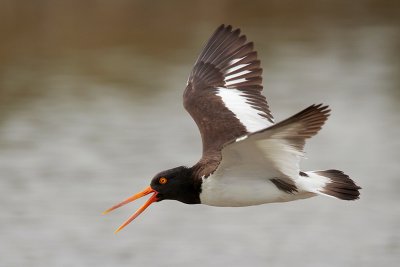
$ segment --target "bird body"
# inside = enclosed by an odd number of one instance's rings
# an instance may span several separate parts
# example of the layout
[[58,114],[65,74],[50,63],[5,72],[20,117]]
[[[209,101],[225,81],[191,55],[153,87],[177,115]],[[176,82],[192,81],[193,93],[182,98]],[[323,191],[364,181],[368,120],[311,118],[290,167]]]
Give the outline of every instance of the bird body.
[[300,161],[303,156],[302,148],[304,144],[304,139],[317,133],[321,126],[327,118],[329,111],[326,106],[314,105],[282,122],[257,132],[236,139],[222,149],[222,159],[215,171],[208,177],[203,177],[200,197],[201,203],[214,206],[247,206],[275,202],[283,202],[311,197],[319,194],[323,195],[345,197],[346,193],[358,195],[357,188],[349,188],[354,186],[344,174],[341,174],[343,182],[348,181],[349,192],[342,192],[343,196],[324,191],[326,185],[335,182],[328,177],[327,173],[321,172],[317,174],[310,172],[301,172],[299,168]]
[[183,104],[197,125],[201,135],[203,147],[202,157],[193,167],[181,166],[161,172],[153,178],[149,187],[109,209],[105,213],[115,209],[147,194],[153,194],[150,199],[116,231],[119,231],[134,219],[153,202],[169,199],[189,204],[204,204],[214,206],[233,207],[257,205],[274,202],[285,202],[320,195],[346,200],[354,200],[359,198],[359,187],[343,172],[335,170],[301,172],[300,161],[303,157],[305,141],[318,133],[329,116],[330,108],[321,104],[311,106],[283,121],[275,123],[266,99],[262,94],[262,69],[252,42],[247,42],[245,36],[240,34],[240,29],[233,30],[231,26],[221,25],[207,42],[195,63],[183,95]]

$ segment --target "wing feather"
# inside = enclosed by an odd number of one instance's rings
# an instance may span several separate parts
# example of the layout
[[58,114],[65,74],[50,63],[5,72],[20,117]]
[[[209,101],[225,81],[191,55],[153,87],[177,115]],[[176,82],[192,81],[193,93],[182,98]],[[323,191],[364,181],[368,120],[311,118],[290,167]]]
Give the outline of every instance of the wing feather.
[[[293,180],[297,179],[300,170],[299,165],[300,160],[303,156],[304,151],[305,140],[317,134],[329,116],[330,109],[326,106],[320,105],[313,105],[287,119],[268,128],[248,135],[226,144],[222,152],[222,163],[226,157],[228,160],[234,154],[241,159],[241,164],[250,165],[257,161],[258,166],[262,166],[269,172],[265,175],[276,175],[280,178],[287,178]],[[262,161],[254,157],[255,154],[258,158],[262,154]],[[248,153],[240,155],[242,151]],[[238,166],[238,161],[234,163]],[[224,164],[231,164],[226,162]]]
[[196,123],[201,133],[203,144],[203,154],[214,152],[218,154],[224,144],[245,134],[263,129],[273,124],[273,117],[269,109],[266,99],[261,93],[262,89],[262,69],[252,42],[247,42],[246,36],[241,34],[240,29],[233,30],[231,26],[221,25],[214,33],[204,47],[196,61],[189,77],[187,86],[184,93],[184,105]]

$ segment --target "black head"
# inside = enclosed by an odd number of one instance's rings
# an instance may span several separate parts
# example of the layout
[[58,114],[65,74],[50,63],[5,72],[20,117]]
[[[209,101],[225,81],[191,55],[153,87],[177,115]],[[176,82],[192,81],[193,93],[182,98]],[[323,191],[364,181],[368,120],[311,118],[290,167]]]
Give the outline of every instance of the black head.
[[182,166],[161,172],[153,178],[149,187],[105,211],[104,214],[109,212],[126,204],[151,193],[152,195],[142,207],[141,207],[126,221],[115,231],[118,232],[133,220],[147,208],[151,203],[167,199],[175,200],[189,204],[200,204],[200,197],[199,199],[201,185],[198,179],[194,179],[192,169]]
[[163,171],[154,176],[151,182],[150,187],[157,192],[157,201],[166,200],[164,199],[176,200],[188,204],[199,204],[200,202],[199,196],[200,192],[200,186],[192,176],[192,169],[182,166],[167,170]]

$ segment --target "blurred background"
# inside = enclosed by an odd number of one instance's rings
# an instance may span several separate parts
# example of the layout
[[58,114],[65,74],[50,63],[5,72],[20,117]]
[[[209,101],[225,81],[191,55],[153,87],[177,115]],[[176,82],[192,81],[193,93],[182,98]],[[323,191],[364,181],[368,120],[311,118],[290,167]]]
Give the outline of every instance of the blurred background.
[[[0,0],[0,216],[0,266],[350,266],[397,266],[400,261],[400,166],[400,1],[365,1],[145,1],[47,0],[25,1]],[[335,168],[345,171],[363,188],[360,201],[348,202],[321,197],[289,203],[242,208],[220,208],[166,201],[154,205],[117,236],[112,233],[144,201],[126,206],[106,216],[100,215],[103,210],[146,187],[153,175],[162,170],[180,165],[192,165],[199,159],[201,152],[200,136],[194,123],[182,107],[182,95],[189,72],[204,43],[221,22],[239,27],[254,42],[264,69],[264,93],[278,122],[311,104],[322,102],[331,105],[332,115],[320,134],[307,143],[307,159],[301,163],[304,170]]]

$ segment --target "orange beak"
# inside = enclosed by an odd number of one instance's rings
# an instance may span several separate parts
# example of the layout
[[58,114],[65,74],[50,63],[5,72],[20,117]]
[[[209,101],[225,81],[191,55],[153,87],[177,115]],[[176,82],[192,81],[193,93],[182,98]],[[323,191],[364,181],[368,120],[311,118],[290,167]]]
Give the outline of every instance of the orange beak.
[[142,197],[151,193],[154,193],[138,210],[121,225],[115,232],[116,234],[126,226],[138,216],[149,206],[154,202],[158,200],[157,196],[158,192],[154,190],[149,186],[150,187],[148,187],[142,191],[128,198],[120,203],[115,205],[104,212],[102,214],[106,214],[122,206]]

